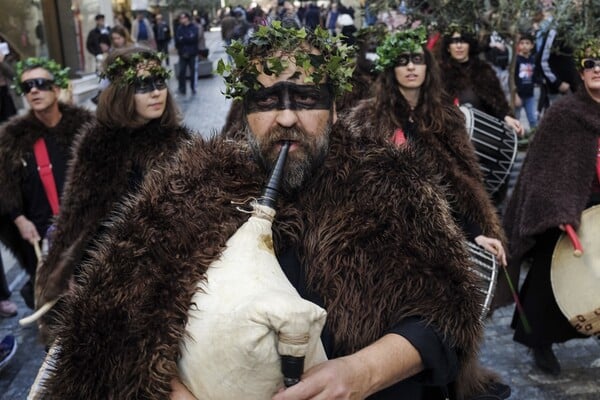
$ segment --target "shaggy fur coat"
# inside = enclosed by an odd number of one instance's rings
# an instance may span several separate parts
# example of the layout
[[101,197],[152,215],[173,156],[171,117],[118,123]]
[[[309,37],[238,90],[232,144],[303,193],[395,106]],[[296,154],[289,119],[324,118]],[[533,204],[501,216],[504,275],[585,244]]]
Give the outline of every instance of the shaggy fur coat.
[[[43,135],[52,135],[65,150],[65,152],[70,153],[70,149],[80,128],[85,124],[93,120],[93,114],[82,108],[59,103],[60,110],[62,117],[59,123],[54,128],[48,128],[39,120],[35,117],[32,110],[26,115],[13,118],[0,127],[0,188],[2,188],[2,196],[0,196],[0,213],[4,215],[14,210],[23,208],[22,186],[24,177],[23,161],[27,155],[33,154],[33,143]],[[2,217],[0,238],[22,261],[21,237],[14,223],[5,216]]]
[[[201,139],[183,147],[172,164],[148,175],[137,196],[129,200],[109,226],[107,232],[83,270],[82,281],[66,301],[58,332],[60,347],[52,377],[47,383],[47,399],[168,398],[170,379],[177,375],[177,362],[192,297],[207,268],[223,251],[226,241],[248,217],[231,203],[247,201],[260,195],[267,176],[251,158],[244,142],[215,138],[206,142]],[[472,368],[483,329],[478,319],[480,298],[473,295],[476,278],[464,268],[468,256],[446,203],[436,186],[422,176],[421,160],[384,144],[376,138],[358,138],[333,130],[329,156],[300,193],[281,198],[273,229],[276,252],[294,246],[306,271],[308,284],[323,298],[336,344],[341,353],[349,354],[375,341],[394,323],[410,316],[419,316],[436,328],[456,350],[461,364],[459,379],[462,394],[477,391],[483,382]]]
[[[61,211],[56,221],[56,229],[52,236],[52,245],[45,261],[38,271],[36,282],[36,302],[38,307],[48,301],[59,297],[67,288],[75,267],[80,262],[85,249],[98,233],[119,200],[132,193],[136,188],[136,180],[141,180],[147,173],[172,157],[183,141],[191,138],[190,132],[186,128],[164,129],[158,122],[154,121],[138,129],[110,129],[99,124],[88,125],[74,145],[74,155],[67,174]],[[42,328],[41,333],[43,339],[47,332]]]
[[[600,105],[591,98],[586,90],[580,90],[575,93],[564,97],[552,105],[545,114],[529,147],[516,185],[507,207],[504,217],[504,224],[509,240],[509,272],[513,282],[518,282],[521,262],[528,252],[536,244],[536,236],[550,229],[565,223],[571,224],[575,230],[579,227],[581,214],[589,201],[591,186],[596,173],[597,152],[600,133]],[[498,301],[508,303],[512,300],[506,280],[501,278],[497,293]]]
[[[424,170],[430,170],[439,176],[448,200],[454,212],[477,224],[481,228],[484,235],[504,240],[504,233],[497,213],[482,183],[483,179],[473,146],[465,129],[464,118],[457,107],[452,107],[456,115],[455,124],[446,126],[444,130],[439,132],[418,132],[420,146],[416,149],[424,161]],[[373,136],[384,142],[389,146],[396,146],[389,141],[398,127],[383,113],[377,111],[374,99],[369,99],[362,102],[342,118],[349,133],[354,136]]]
[[469,87],[475,94],[481,103],[478,109],[497,118],[503,120],[506,115],[512,115],[511,110],[494,70],[487,62],[476,57],[470,57],[467,62],[461,63],[451,60],[444,64],[441,69],[443,81],[447,91],[453,98],[462,98],[461,94]]

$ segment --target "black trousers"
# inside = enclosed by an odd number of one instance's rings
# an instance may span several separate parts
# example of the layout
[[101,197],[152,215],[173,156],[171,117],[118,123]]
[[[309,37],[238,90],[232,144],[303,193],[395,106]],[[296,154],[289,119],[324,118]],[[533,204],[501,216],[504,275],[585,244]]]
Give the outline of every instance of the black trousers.
[[514,340],[529,347],[544,346],[563,342],[575,338],[586,338],[587,336],[580,334],[569,322],[559,309],[552,290],[550,276],[552,255],[561,231],[557,228],[546,231],[537,237],[536,244],[532,251],[532,264],[519,294],[526,316],[531,328],[531,332],[526,331],[515,309],[511,327],[515,329]]

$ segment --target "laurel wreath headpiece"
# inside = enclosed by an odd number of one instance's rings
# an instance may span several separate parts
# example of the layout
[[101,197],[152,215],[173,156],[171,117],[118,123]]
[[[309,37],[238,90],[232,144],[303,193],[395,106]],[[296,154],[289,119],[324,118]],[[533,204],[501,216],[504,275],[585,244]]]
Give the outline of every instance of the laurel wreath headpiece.
[[[354,68],[355,61],[353,48],[341,42],[340,38],[331,36],[327,30],[317,27],[313,32],[300,28],[284,26],[280,21],[274,21],[268,26],[260,26],[249,39],[246,45],[239,41],[234,41],[226,49],[227,54],[232,58],[233,64],[226,63],[220,59],[216,71],[223,76],[226,85],[225,96],[229,98],[240,99],[249,90],[258,90],[261,86],[257,79],[259,72],[257,65],[261,64],[263,73],[278,76],[287,69],[291,60],[306,74],[305,83],[320,83],[326,78],[336,96],[352,88],[350,81]],[[308,48],[315,48],[321,54],[312,54]]]
[[148,51],[141,51],[125,56],[118,56],[106,67],[104,72],[100,74],[100,78],[106,78],[112,83],[124,84],[128,85],[133,84],[140,71],[146,71],[153,76],[169,79],[171,75],[171,71],[162,66],[162,61],[165,57],[163,53],[159,53]]
[[395,66],[400,55],[410,53],[415,53],[422,52],[423,47],[427,41],[427,33],[426,28],[422,26],[414,29],[398,31],[387,36],[384,42],[376,48],[377,57],[375,69],[379,72]]
[[470,35],[474,35],[475,31],[473,27],[469,24],[465,24],[457,22],[450,22],[446,27],[443,33],[444,36],[451,36],[455,33],[457,32],[461,34]]
[[583,60],[587,58],[600,59],[600,38],[592,37],[593,38],[588,38],[582,41],[580,46],[578,46],[574,53],[576,65],[578,69],[583,68],[581,64]]
[[42,68],[47,70],[52,75],[54,84],[62,89],[66,89],[69,84],[69,79],[68,75],[69,69],[68,67],[63,68],[60,64],[53,60],[42,57],[31,57],[16,63],[16,83],[14,87],[15,92],[20,95],[23,94],[21,87],[22,80],[21,79],[23,72],[37,68]]

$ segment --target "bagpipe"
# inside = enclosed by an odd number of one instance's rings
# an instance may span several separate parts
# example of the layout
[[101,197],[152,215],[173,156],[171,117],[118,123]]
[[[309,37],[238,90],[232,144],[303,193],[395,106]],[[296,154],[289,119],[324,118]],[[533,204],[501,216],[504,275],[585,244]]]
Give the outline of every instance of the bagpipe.
[[300,297],[283,272],[274,253],[272,224],[275,214],[275,204],[289,143],[285,143],[282,149],[262,197],[252,203],[251,216],[229,239],[220,258],[210,265],[206,273],[206,279],[198,284],[198,290],[192,300],[192,307],[189,311],[185,335],[180,345],[181,355],[178,365],[181,380],[198,399],[270,399],[280,388],[297,383],[304,370],[327,359],[320,338],[320,334],[326,319],[326,312],[320,307]]

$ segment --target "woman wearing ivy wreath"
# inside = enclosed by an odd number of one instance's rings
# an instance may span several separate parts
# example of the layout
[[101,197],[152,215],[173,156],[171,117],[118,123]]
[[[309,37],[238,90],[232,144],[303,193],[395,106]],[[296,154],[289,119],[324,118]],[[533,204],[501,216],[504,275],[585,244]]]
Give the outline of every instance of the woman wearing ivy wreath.
[[[459,104],[468,104],[481,111],[502,120],[520,136],[524,133],[523,128],[518,120],[514,118],[500,83],[491,65],[478,57],[479,51],[478,44],[472,31],[467,27],[454,23],[449,25],[444,34],[440,51],[440,62],[442,78],[442,85],[453,99],[457,99]],[[498,205],[502,202],[506,190],[500,190],[494,194],[494,200]]]
[[[343,119],[352,133],[358,136],[383,135],[391,144],[407,152],[416,152],[424,161],[424,165],[432,166],[434,174],[438,175],[446,190],[446,196],[452,208],[453,216],[467,238],[495,254],[502,263],[507,263],[503,243],[504,235],[498,217],[482,183],[482,177],[473,148],[466,133],[463,115],[441,87],[440,75],[436,61],[426,47],[427,35],[424,28],[398,32],[390,35],[377,49],[376,68],[380,73],[375,85],[373,98],[363,101]],[[492,391],[505,394],[511,391],[503,384],[494,384]],[[474,369],[479,370],[478,365],[472,365]],[[390,90],[393,86],[398,90]]]
[[[36,283],[37,307],[56,300],[68,290],[73,275],[77,276],[81,264],[86,258],[86,252],[93,248],[93,241],[101,234],[103,223],[107,221],[119,202],[135,192],[147,172],[166,162],[184,140],[190,139],[191,135],[187,129],[180,126],[179,112],[167,87],[169,72],[161,66],[161,59],[157,53],[144,48],[134,47],[116,50],[106,59],[105,74],[111,84],[101,93],[97,110],[97,123],[89,125],[84,129],[74,146],[74,157],[68,171],[61,212],[55,224],[56,228],[51,237],[52,242],[48,256],[38,272],[38,279]],[[52,335],[48,326],[52,320],[50,312],[39,326],[42,339],[48,345],[52,343]]]

